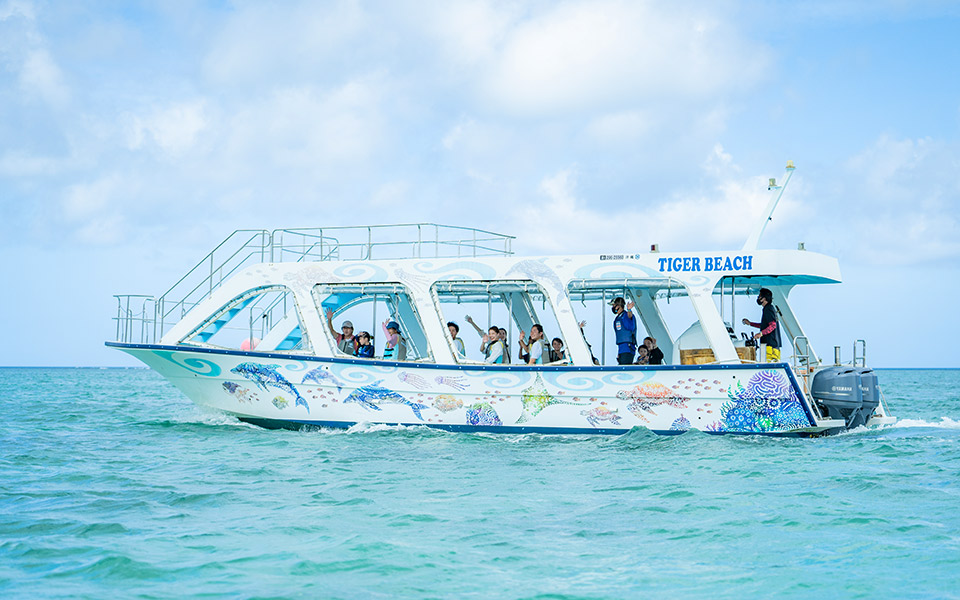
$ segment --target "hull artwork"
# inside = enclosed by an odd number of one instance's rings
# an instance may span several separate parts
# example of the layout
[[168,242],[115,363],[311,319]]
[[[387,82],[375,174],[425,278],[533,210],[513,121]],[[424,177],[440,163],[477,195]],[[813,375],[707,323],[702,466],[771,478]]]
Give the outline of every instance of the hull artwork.
[[454,366],[311,357],[293,359],[273,354],[125,344],[110,344],[133,355],[171,381],[198,405],[226,412],[243,420],[269,427],[298,428],[302,426],[349,427],[358,423],[419,425],[455,431],[623,434],[637,426],[659,433],[679,433],[691,429],[714,433],[813,434],[820,430],[787,364],[675,366],[633,368],[603,367]]

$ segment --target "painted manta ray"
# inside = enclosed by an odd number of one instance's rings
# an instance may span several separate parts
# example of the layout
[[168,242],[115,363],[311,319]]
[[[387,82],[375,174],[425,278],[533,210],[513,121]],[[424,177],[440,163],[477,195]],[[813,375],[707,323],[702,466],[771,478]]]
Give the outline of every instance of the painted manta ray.
[[356,402],[368,410],[382,410],[378,404],[401,404],[410,406],[417,418],[422,421],[424,420],[421,414],[422,409],[428,408],[428,406],[405,399],[403,396],[396,392],[380,386],[383,380],[378,380],[373,383],[356,389],[347,398],[343,400],[344,404],[352,402]]
[[323,381],[328,381],[337,387],[338,392],[342,392],[343,384],[338,378],[329,371],[327,367],[318,367],[305,374],[302,380],[302,384],[308,381],[313,381],[321,385]]
[[293,384],[276,371],[279,365],[262,365],[248,362],[240,364],[230,371],[242,376],[254,382],[265,391],[271,386],[292,394],[295,398],[295,405],[304,407],[309,414],[310,410],[307,402],[300,394]]

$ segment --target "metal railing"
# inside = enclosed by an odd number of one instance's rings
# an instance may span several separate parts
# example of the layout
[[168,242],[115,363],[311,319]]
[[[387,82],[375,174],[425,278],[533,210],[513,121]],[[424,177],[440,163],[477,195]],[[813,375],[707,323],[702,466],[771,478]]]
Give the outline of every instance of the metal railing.
[[318,262],[322,261],[421,258],[450,258],[513,255],[512,242],[515,237],[473,228],[424,223],[412,224],[261,230],[236,230],[219,244],[159,297],[139,295],[117,295],[117,341],[132,343],[155,343],[179,320],[222,285],[225,280],[245,267],[266,262]]

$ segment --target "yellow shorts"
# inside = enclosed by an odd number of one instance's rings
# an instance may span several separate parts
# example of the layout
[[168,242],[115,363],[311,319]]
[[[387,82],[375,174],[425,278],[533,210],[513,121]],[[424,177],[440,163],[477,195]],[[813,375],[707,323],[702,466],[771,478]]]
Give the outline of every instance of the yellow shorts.
[[766,362],[771,363],[780,361],[780,349],[767,346],[766,349]]

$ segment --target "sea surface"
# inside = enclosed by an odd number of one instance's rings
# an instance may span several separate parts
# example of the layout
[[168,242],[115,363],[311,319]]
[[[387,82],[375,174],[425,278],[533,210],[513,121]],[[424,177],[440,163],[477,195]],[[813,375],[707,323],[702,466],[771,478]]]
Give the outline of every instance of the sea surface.
[[1,369],[0,377],[0,598],[623,598],[646,597],[697,598],[960,598],[960,370],[880,370],[881,384],[898,425],[818,439],[717,436],[696,432],[660,437],[640,429],[622,437],[462,434],[415,428],[359,428],[348,431],[268,431],[198,409],[162,378],[145,369]]

